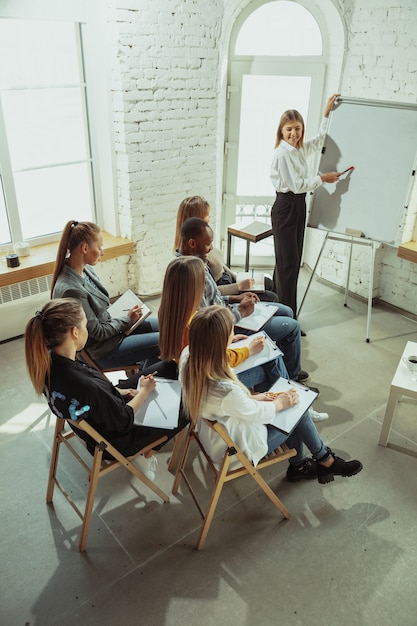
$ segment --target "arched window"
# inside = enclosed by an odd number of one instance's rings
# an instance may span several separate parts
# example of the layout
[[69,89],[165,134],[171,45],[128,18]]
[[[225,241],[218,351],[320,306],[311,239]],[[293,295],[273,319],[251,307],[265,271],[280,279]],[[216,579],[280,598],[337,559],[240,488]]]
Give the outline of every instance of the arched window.
[[290,1],[278,1],[263,5],[254,11],[244,22],[237,35],[234,53],[238,55],[289,56],[322,55],[322,36],[316,20],[305,8]]
[[[244,225],[254,220],[269,222],[269,215],[275,192],[269,178],[269,171],[277,126],[281,113],[288,108],[295,108],[301,112],[306,123],[306,135],[310,125],[314,134],[319,124],[323,102],[326,55],[323,35],[319,23],[312,13],[300,4],[290,1],[279,0],[266,3],[253,10],[249,7],[236,23],[231,37],[229,59],[228,112],[226,134],[225,178],[223,224],[224,228],[233,223]],[[266,240],[253,247],[252,255],[257,255],[260,265],[272,254],[272,240]],[[243,253],[242,242],[236,240],[234,262],[239,263]]]

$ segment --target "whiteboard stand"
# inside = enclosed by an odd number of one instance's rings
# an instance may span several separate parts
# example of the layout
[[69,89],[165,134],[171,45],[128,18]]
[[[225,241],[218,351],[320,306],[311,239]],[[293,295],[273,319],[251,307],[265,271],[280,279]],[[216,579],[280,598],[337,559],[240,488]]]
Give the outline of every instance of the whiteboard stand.
[[344,306],[347,306],[348,291],[350,276],[353,244],[371,246],[368,298],[367,316],[366,337],[366,342],[370,343],[370,329],[372,308],[375,258],[375,250],[376,248],[374,240],[366,239],[364,240],[353,236],[345,237],[341,235],[333,234],[327,231],[318,256],[310,277],[300,305],[297,314],[297,320],[298,318],[317,268],[319,262],[327,241],[330,240],[340,241],[346,243],[350,243],[349,257],[347,278],[345,290]]

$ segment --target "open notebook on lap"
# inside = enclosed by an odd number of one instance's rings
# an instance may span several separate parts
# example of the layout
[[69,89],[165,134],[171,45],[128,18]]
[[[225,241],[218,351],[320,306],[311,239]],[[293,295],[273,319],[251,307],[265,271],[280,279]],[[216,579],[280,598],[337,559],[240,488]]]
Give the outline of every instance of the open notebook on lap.
[[121,295],[108,309],[109,314],[114,318],[126,317],[128,311],[137,304],[142,310],[142,316],[124,333],[128,335],[134,330],[151,314],[151,310],[147,306],[134,292],[129,289]]
[[254,310],[252,314],[246,317],[242,317],[236,325],[236,327],[254,331],[257,331],[261,329],[275,313],[277,309],[277,305],[265,302],[257,302],[254,306]]
[[156,388],[148,397],[135,413],[134,420],[134,424],[167,429],[175,429],[178,425],[181,396],[181,384],[179,380],[175,380],[159,378],[155,378],[156,384]]
[[316,398],[318,394],[307,387],[293,381],[280,377],[268,392],[282,393],[291,389],[295,389],[299,397],[299,403],[287,409],[277,412],[270,423],[284,433],[289,434],[295,427],[303,415],[309,408]]

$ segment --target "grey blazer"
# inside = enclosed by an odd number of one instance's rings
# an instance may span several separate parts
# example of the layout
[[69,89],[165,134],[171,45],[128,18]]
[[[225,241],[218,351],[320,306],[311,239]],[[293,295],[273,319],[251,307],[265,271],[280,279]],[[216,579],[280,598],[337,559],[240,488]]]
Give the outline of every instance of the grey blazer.
[[128,316],[121,318],[112,318],[107,311],[110,304],[109,295],[91,266],[85,266],[84,271],[91,281],[91,283],[67,265],[65,265],[57,280],[52,294],[52,298],[71,297],[80,299],[87,318],[87,327],[89,335],[86,348],[93,358],[99,358],[106,354],[118,345],[124,338],[123,332],[129,328],[131,323]]

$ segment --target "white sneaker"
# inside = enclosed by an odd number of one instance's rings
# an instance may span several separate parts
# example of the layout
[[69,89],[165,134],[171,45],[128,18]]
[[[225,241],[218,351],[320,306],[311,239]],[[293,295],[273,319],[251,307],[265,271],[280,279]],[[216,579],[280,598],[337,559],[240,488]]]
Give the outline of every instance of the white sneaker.
[[137,462],[139,466],[140,471],[151,481],[155,481],[156,476],[156,472],[158,465],[158,461],[155,454],[148,458],[141,456]]
[[329,419],[329,414],[325,412],[320,413],[316,411],[312,408],[310,408],[309,411],[311,419],[315,422],[320,422]]

